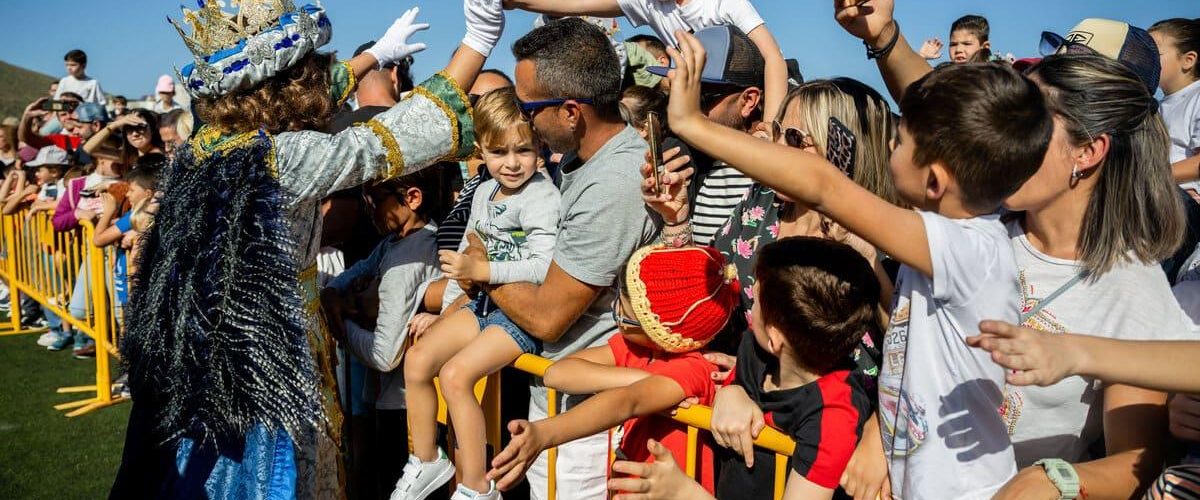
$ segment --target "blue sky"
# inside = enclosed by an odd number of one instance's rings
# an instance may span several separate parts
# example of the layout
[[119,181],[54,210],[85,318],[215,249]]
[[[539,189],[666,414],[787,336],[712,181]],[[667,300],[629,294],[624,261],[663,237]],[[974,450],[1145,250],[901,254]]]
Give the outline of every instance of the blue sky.
[[[116,2],[85,0],[3,0],[0,10],[0,60],[56,76],[63,75],[62,57],[69,49],[82,48],[89,53],[89,74],[99,79],[107,92],[135,96],[152,92],[156,78],[189,61],[187,52],[164,18],[178,14],[178,2],[159,0],[123,0]],[[990,18],[994,50],[1022,56],[1035,55],[1041,30],[1066,32],[1083,17],[1106,17],[1145,27],[1162,18],[1198,15],[1197,0],[1130,1],[1126,0],[900,0],[896,14],[906,35],[917,41],[934,35],[946,39],[949,24],[962,14],[975,13]],[[851,76],[884,90],[875,65],[865,59],[862,46],[835,24],[831,0],[758,0],[754,3],[781,44],[786,56],[798,59],[806,78]],[[334,39],[328,47],[348,56],[360,43],[380,36],[394,18],[411,6],[422,6],[421,18],[433,28],[416,36],[430,48],[416,57],[415,73],[419,80],[442,67],[463,34],[461,4],[454,0],[325,0],[325,5],[334,24]],[[532,27],[533,15],[510,11],[506,33],[488,65],[510,72],[514,63],[508,48],[513,41]],[[632,28],[622,20],[622,37],[648,30]]]

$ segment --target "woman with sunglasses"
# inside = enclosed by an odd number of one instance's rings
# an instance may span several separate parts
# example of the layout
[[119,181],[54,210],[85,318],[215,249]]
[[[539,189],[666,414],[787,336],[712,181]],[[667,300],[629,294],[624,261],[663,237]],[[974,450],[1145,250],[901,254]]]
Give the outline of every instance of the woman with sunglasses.
[[[1157,52],[1145,31],[1118,21],[1087,19],[1072,32],[1093,31],[1096,36],[1043,37],[1045,52],[1056,51],[1027,69],[1026,74],[1043,90],[1055,115],[1055,131],[1047,154],[1038,172],[1004,204],[1012,213],[1008,226],[1020,274],[1023,325],[1052,333],[1083,331],[1117,339],[1170,340],[1192,335],[1192,325],[1177,303],[1159,263],[1177,249],[1185,231],[1183,215],[1170,170],[1167,133],[1152,93],[1159,77]],[[1126,498],[1139,495],[1161,471],[1167,425],[1166,394],[1119,384],[1099,385],[1089,379],[1073,377],[1047,387],[1006,387],[1006,405],[1001,409],[1012,437],[1019,473],[998,492],[996,498],[1075,498],[1083,496]],[[851,0],[837,0],[837,19],[847,31],[865,41],[896,100],[902,99],[906,86],[932,70],[908,45],[892,17],[892,1],[872,0],[872,9],[859,9]],[[873,478],[856,478],[857,498],[873,498],[880,484]],[[1102,453],[1092,452],[1095,444],[1104,444]]]
[[165,155],[165,147],[159,131],[157,114],[151,111],[143,109],[133,109],[107,125],[90,138],[84,146],[84,150],[89,154],[107,140],[109,136],[115,133],[123,134],[123,147],[128,161],[132,163],[149,154]]

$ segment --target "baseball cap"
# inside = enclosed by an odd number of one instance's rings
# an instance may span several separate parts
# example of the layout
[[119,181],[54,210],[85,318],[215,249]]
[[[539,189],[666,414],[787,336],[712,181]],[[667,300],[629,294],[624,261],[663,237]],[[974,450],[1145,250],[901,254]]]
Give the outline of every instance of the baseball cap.
[[67,152],[62,148],[55,146],[47,146],[40,149],[34,159],[25,165],[29,167],[39,167],[45,165],[65,165],[69,164]]
[[664,351],[675,353],[693,351],[707,344],[725,327],[738,300],[737,269],[728,264],[722,254],[712,247],[695,247],[671,248],[659,245],[644,247],[635,252],[628,262],[625,279],[634,315],[649,338]]
[[107,110],[102,106],[96,103],[89,102],[82,104],[76,108],[75,112],[76,116],[76,120],[82,123],[95,123],[93,122],[105,123],[109,122]]
[[1051,32],[1043,32],[1039,50],[1043,56],[1060,53],[1095,53],[1122,63],[1140,77],[1152,95],[1157,89],[1161,73],[1161,63],[1157,45],[1147,31],[1120,21],[1097,18],[1087,18],[1076,25],[1065,37]]
[[[742,87],[763,87],[765,78],[765,61],[758,49],[745,33],[733,26],[720,25],[697,30],[694,35],[700,42],[707,54],[706,64],[701,74],[701,82],[706,84],[727,85]],[[665,76],[671,67],[655,66],[646,69],[657,76]]]

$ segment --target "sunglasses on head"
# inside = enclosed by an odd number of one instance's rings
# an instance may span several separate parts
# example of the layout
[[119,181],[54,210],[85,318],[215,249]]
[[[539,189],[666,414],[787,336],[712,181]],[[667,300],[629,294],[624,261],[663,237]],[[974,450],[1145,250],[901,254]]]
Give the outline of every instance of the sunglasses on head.
[[1041,35],[1041,40],[1039,46],[1039,52],[1043,57],[1061,53],[1090,54],[1098,54],[1095,50],[1085,44],[1085,43],[1080,37],[1069,35],[1070,38],[1065,38],[1057,34],[1043,31]]
[[523,117],[528,121],[532,121],[534,115],[543,108],[561,106],[568,102],[574,102],[580,104],[584,104],[593,105],[593,99],[589,98],[568,98],[543,100],[526,102],[522,101],[518,97],[515,101]]

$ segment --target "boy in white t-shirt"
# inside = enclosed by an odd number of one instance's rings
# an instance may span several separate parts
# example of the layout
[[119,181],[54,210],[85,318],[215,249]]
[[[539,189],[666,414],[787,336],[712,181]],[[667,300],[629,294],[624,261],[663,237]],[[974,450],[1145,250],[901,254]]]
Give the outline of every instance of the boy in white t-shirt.
[[935,71],[914,82],[899,101],[903,119],[890,166],[898,193],[917,210],[900,209],[863,188],[823,158],[794,148],[764,142],[705,120],[699,108],[701,48],[694,36],[680,33],[683,50],[672,79],[668,122],[682,140],[796,201],[821,212],[903,264],[899,272],[890,329],[885,338],[879,390],[882,452],[889,458],[891,485],[895,498],[988,498],[1016,473],[1012,446],[999,412],[1003,402],[1004,370],[964,342],[981,320],[996,317],[1019,319],[1019,286],[1013,253],[1004,227],[995,211],[1036,171],[1046,153],[1053,128],[1052,116],[1037,86],[1008,67],[996,65],[953,65]]
[[64,57],[64,64],[68,75],[60,80],[53,99],[57,99],[64,93],[73,93],[81,96],[84,103],[91,102],[106,106],[106,98],[98,80],[86,75],[87,57],[85,52],[76,48],[68,52]]
[[788,90],[788,75],[787,66],[779,46],[750,0],[505,0],[505,6],[555,16],[592,16],[611,17],[624,16],[634,27],[649,26],[669,46],[677,46],[675,32],[680,30],[691,33],[707,27],[722,25],[736,26],[752,40],[765,60],[765,73],[763,111],[765,123],[770,123],[774,118]]

